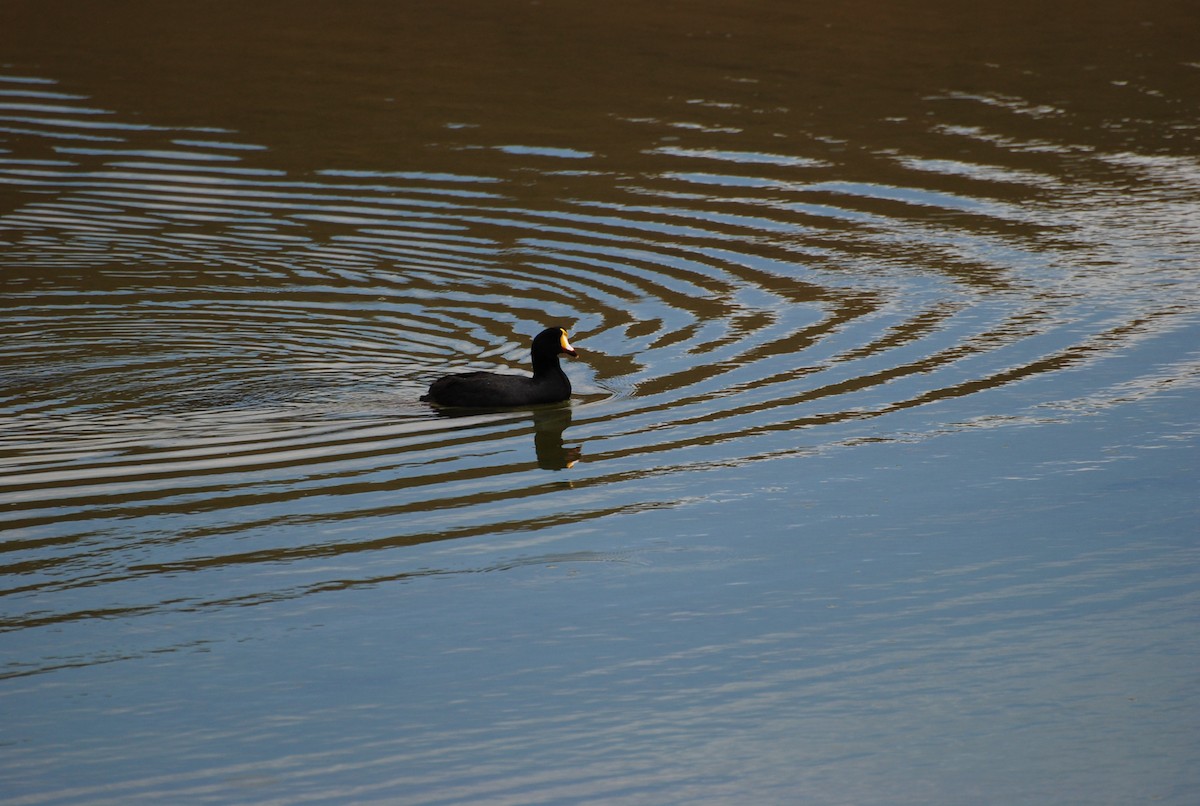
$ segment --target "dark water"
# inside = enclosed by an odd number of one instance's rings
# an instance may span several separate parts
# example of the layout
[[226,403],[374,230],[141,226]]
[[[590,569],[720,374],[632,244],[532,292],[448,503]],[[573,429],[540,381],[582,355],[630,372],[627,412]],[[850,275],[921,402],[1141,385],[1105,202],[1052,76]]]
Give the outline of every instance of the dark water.
[[[1192,803],[1200,789],[1200,551],[1197,486],[1200,202],[1200,18],[1187,3],[910,4],[462,2],[445,3],[6,3],[0,9],[0,784],[7,803],[179,802],[622,803]],[[577,392],[569,406],[448,418],[416,400],[446,370],[522,370],[529,337],[546,325],[566,325],[581,356],[567,367]]]

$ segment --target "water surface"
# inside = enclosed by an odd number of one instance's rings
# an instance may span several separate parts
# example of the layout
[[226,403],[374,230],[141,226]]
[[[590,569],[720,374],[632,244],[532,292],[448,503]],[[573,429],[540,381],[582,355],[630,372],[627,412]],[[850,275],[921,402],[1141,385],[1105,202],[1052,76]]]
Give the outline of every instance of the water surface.
[[[792,3],[460,3],[110,4],[104,15],[65,3],[8,3],[0,13],[0,580],[0,782],[10,802],[786,803],[1191,803],[1200,787],[1196,410],[1200,168],[1196,15],[1174,4],[1013,5],[969,11],[938,2],[903,8],[863,2],[818,9]],[[572,330],[574,399],[566,406],[450,417],[417,400],[430,380],[450,370],[522,371],[531,335],[552,324]]]

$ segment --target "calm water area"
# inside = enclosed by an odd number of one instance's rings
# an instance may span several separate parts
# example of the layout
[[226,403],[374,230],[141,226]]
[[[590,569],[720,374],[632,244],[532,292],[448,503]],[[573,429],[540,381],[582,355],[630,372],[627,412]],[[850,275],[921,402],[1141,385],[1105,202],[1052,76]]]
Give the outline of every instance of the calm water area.
[[[903,2],[475,0],[7,1],[0,3],[0,800],[6,804],[367,803],[428,804],[1196,804],[1200,795],[1200,13],[1193,2]],[[572,400],[528,410],[444,412],[418,400],[432,379],[457,370],[525,371],[531,335],[550,325],[570,329]]]

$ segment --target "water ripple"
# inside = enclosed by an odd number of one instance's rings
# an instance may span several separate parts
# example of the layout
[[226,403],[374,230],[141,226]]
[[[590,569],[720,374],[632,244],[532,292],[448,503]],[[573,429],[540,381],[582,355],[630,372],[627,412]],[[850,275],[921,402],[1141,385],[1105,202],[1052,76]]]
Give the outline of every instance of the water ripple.
[[[586,522],[624,510],[677,504],[676,474],[877,440],[914,440],[1011,416],[1060,417],[1082,410],[1077,388],[1061,391],[1054,380],[1082,366],[1105,364],[1111,384],[1086,397],[1089,407],[1161,378],[1162,369],[1122,358],[1189,319],[1196,292],[1183,276],[1197,241],[1197,167],[1191,160],[1053,152],[1052,159],[1091,160],[1095,181],[1071,193],[1046,159],[1047,148],[976,126],[942,126],[943,136],[986,144],[970,157],[946,159],[896,151],[871,157],[889,164],[893,183],[860,181],[829,151],[806,154],[724,148],[711,142],[728,127],[707,125],[641,154],[653,167],[634,176],[612,172],[602,154],[577,148],[506,143],[490,147],[507,161],[495,171],[317,169],[302,177],[258,161],[266,151],[234,135],[130,123],[44,81],[0,76],[0,128],[12,145],[0,155],[0,181],[11,201],[0,219],[6,266],[0,368],[0,516],[11,596],[83,584],[125,590],[136,579],[265,564],[279,567],[364,552],[380,554],[418,543]],[[583,358],[569,367],[578,393],[571,407],[443,417],[417,400],[430,379],[448,370],[524,368],[530,334],[551,323],[568,326]],[[221,603],[300,595],[332,583],[314,564],[313,578],[279,589],[243,579]],[[108,617],[65,598],[60,610],[7,619],[3,627]],[[1148,226],[1169,232],[1180,248],[1150,253],[1137,236]],[[132,588],[123,614],[166,605]],[[1134,203],[1122,194],[1129,183],[1155,189]],[[199,594],[170,606],[207,607],[218,602]],[[955,103],[1006,104],[997,98],[955,98]],[[132,528],[145,538],[135,548],[122,538]]]

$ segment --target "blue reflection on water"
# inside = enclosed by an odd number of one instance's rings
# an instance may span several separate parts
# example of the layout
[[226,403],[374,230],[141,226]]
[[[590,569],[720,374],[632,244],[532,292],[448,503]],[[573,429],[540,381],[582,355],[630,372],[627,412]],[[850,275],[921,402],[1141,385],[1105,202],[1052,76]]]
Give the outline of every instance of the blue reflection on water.
[[[415,803],[588,798],[666,802],[802,796],[821,802],[954,802],[1001,793],[1004,801],[1182,802],[1200,779],[1191,761],[1200,714],[1198,690],[1196,431],[1191,390],[1163,393],[1064,422],[970,429],[910,443],[863,443],[844,449],[688,474],[672,480],[679,504],[559,528],[410,547],[405,553],[410,573],[282,601],[100,620],[56,631],[64,661],[114,662],[9,682],[5,697],[9,742],[2,773],[11,796],[45,790],[36,756],[66,736],[77,763],[61,771],[62,800],[153,799],[192,791],[229,799],[316,797],[338,800],[377,797]],[[339,557],[347,579],[363,580],[372,556]],[[9,659],[37,654],[26,642],[24,629],[3,644]],[[1147,769],[1168,784],[1147,790]]]

